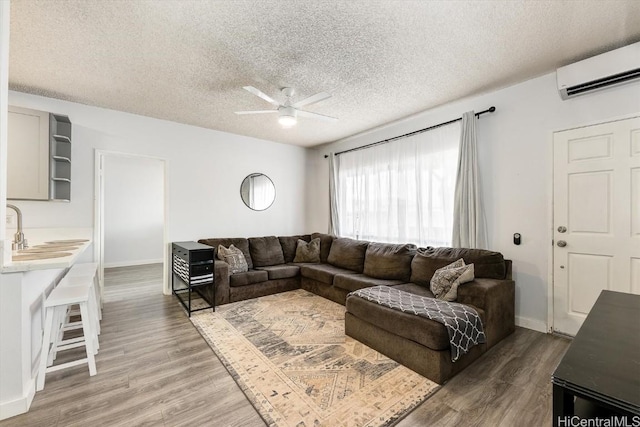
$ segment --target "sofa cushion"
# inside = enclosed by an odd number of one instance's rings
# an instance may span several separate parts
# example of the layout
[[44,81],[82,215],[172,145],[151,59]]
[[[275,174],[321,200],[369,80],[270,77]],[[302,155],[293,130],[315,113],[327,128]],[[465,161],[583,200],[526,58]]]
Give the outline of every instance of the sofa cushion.
[[256,270],[266,271],[268,274],[268,280],[283,279],[295,277],[299,274],[300,270],[300,266],[291,265],[285,264],[287,265],[279,265],[263,267],[257,267]]
[[337,274],[334,278],[333,285],[338,288],[344,289],[348,291],[353,291],[368,287],[384,285],[389,286],[400,284],[404,282],[400,280],[390,280],[373,278],[361,273],[355,274]]
[[369,241],[361,241],[348,238],[336,238],[332,243],[327,262],[332,265],[343,268],[355,271],[359,273],[363,272],[365,255]]
[[474,263],[475,277],[498,279],[504,279],[506,274],[506,264],[501,253],[480,249],[458,248],[450,248],[446,247],[434,248],[419,248],[411,263],[411,273],[410,282],[429,287],[431,278],[437,269],[445,266],[458,259],[463,258],[466,264]]
[[282,249],[284,258],[286,263],[292,262],[295,257],[297,246],[297,240],[303,240],[307,242],[311,241],[311,235],[296,235],[294,236],[279,236],[278,239],[280,242]]
[[434,350],[446,350],[450,346],[448,333],[445,326],[435,321],[414,315],[416,314],[404,312],[387,307],[354,295],[348,295],[346,301],[346,311],[363,320],[391,333],[418,343]]
[[276,265],[285,263],[283,252],[278,238],[274,236],[269,236],[265,237],[259,237],[249,238],[249,248],[253,262],[254,267],[260,267]]
[[416,252],[416,246],[412,244],[399,244],[377,243],[372,242],[368,246],[366,250],[364,265],[364,273],[368,276],[379,279],[385,279],[400,280],[404,282],[409,281],[411,273],[411,262]]
[[337,274],[356,274],[355,272],[328,264],[301,264],[300,270],[301,276],[308,278],[327,285],[332,285],[334,278]]
[[220,244],[228,248],[232,244],[243,252],[246,261],[249,269],[253,269],[253,265],[249,249],[249,244],[247,238],[210,238],[206,239],[201,239],[197,242],[214,247],[214,258],[217,258],[217,249]]
[[334,236],[328,234],[316,233],[311,233],[311,239],[320,238],[321,240],[320,251],[321,251],[320,255],[322,263],[327,263],[327,261],[334,238]]
[[232,274],[229,280],[229,285],[232,287],[244,286],[256,283],[268,281],[268,275],[267,271],[249,270],[248,272]]
[[435,272],[430,282],[430,289],[436,298],[442,300],[451,302],[457,300],[457,293],[459,285],[466,283],[474,279],[474,264],[465,265],[463,259],[459,259],[453,263],[439,269]]
[[231,274],[244,272],[248,271],[248,265],[244,256],[241,250],[237,248],[233,244],[226,248],[222,245],[219,245],[217,249],[217,258],[225,262],[229,265],[229,271]]
[[395,285],[394,288],[407,292],[413,293],[423,297],[436,298],[430,290],[430,289],[423,286],[412,283],[405,283],[400,285]]
[[[423,317],[417,316],[411,312],[405,312],[387,307],[354,295],[348,295],[346,302],[346,310],[358,318],[389,332],[420,344],[434,350],[445,350],[450,347],[449,336],[446,327],[440,323]],[[405,285],[401,285],[395,288],[406,290],[412,288]],[[476,308],[481,318],[484,323],[484,312]]]
[[320,238],[316,238],[308,242],[299,239],[296,251],[296,255],[293,262],[300,263],[320,263]]

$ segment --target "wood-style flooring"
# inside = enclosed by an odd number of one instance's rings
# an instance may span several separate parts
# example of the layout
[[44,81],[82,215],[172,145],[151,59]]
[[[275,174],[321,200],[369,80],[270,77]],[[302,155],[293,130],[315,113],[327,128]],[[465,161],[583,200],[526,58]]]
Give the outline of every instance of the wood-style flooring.
[[[44,390],[37,393],[29,412],[0,422],[0,426],[215,426],[266,426],[263,421],[212,351],[194,328],[181,307],[173,298],[161,294],[162,269],[157,265],[111,269],[105,270],[105,300],[100,341],[100,351],[96,357],[98,375],[89,377],[87,368],[81,366],[48,374]],[[517,327],[516,332],[486,353],[483,357],[452,379],[429,399],[398,423],[398,427],[425,426],[547,426],[551,424],[551,374],[569,345],[569,340]],[[148,290],[144,291],[134,285],[136,281]]]

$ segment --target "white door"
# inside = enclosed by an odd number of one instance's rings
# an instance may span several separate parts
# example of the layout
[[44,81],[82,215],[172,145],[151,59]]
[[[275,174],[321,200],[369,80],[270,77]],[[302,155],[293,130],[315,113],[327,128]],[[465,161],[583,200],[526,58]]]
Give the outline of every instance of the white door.
[[554,331],[574,336],[603,289],[622,292],[640,294],[640,117],[554,133],[554,254],[553,278]]

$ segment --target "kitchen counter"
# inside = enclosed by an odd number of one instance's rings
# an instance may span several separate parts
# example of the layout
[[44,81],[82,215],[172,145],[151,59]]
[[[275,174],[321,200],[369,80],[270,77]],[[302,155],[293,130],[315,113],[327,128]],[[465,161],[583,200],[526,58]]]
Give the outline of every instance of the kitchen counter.
[[[78,243],[73,250],[63,249],[59,251],[71,254],[70,255],[57,258],[48,258],[33,260],[16,261],[12,260],[5,260],[0,271],[1,273],[23,272],[35,270],[56,269],[65,269],[71,267],[85,250],[91,245],[93,236],[93,229],[89,228],[58,228],[54,229],[24,229],[23,231],[30,248],[39,245],[54,241],[75,240],[87,240],[86,242]],[[7,229],[7,236],[13,236],[13,232]],[[10,253],[12,257],[19,252],[14,251]]]
[[[0,272],[0,358],[0,420],[28,411],[35,394],[37,369],[41,355],[41,349],[43,330],[43,304],[50,292],[73,264],[82,260],[92,261],[92,254],[86,252],[92,244],[93,230],[89,228],[37,229],[23,229],[30,248],[53,241],[76,240],[87,240],[75,246],[76,250],[62,250],[70,254],[64,257],[12,262],[11,257],[16,253],[9,250],[0,257],[4,262]],[[4,240],[4,247],[11,248],[10,240]],[[7,230],[7,237],[12,238],[14,230]],[[47,245],[44,249],[48,251],[51,245]]]

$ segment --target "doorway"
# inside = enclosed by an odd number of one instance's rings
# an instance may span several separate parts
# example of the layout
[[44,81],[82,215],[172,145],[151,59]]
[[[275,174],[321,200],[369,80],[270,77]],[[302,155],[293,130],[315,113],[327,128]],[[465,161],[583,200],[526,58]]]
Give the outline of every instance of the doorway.
[[141,292],[166,293],[166,231],[165,222],[166,214],[165,161],[159,158],[96,150],[96,209],[95,252],[100,264],[100,281],[103,285],[101,291],[104,297],[105,268],[109,269],[109,279],[134,276],[141,277],[140,272],[153,272],[147,276],[157,277],[160,270],[162,281],[156,280],[114,281],[115,288],[109,288],[108,298],[122,299]]
[[562,334],[575,335],[603,289],[629,293],[640,294],[640,116],[596,125],[554,133],[553,226],[553,330]]

